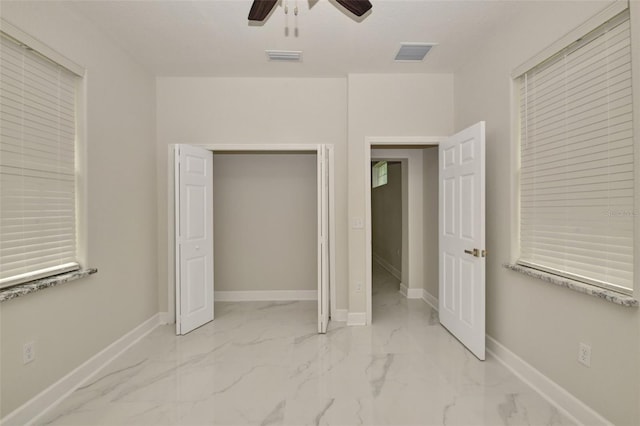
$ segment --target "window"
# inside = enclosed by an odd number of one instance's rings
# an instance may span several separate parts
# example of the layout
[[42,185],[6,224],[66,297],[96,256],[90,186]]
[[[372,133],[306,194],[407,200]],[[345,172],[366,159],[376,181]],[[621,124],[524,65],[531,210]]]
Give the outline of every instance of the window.
[[634,156],[632,106],[630,25],[628,10],[615,17],[566,48],[518,77],[520,98],[519,110],[521,139],[520,172],[520,264],[591,284],[630,294],[633,287],[633,272],[634,198]]
[[372,188],[374,188],[387,184],[388,180],[387,173],[387,161],[382,161],[376,163],[372,168]]
[[76,89],[79,78],[74,73],[33,50],[4,33],[0,33],[0,263],[0,288],[78,269],[76,246],[76,168],[75,164],[76,126]]

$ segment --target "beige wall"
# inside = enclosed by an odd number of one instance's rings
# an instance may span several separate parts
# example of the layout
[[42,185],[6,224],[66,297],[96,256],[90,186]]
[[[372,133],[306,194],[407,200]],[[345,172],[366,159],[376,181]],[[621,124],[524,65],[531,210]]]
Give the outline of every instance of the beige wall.
[[[158,294],[156,276],[156,192],[154,131],[155,80],[150,74],[93,29],[92,25],[60,4],[8,2],[2,1],[2,17],[72,60],[86,67],[87,159],[85,179],[87,183],[88,267],[98,267],[99,273],[93,276],[2,303],[0,307],[1,337],[1,413],[3,417],[154,314],[158,312]],[[22,346],[29,341],[36,341],[36,360],[26,366],[22,362]]]
[[[368,74],[351,74],[348,78],[348,107],[349,121],[348,125],[349,199],[349,221],[365,217],[365,166],[365,138],[373,136],[446,136],[453,133],[453,74],[398,74],[390,75]],[[366,313],[366,296],[364,284],[366,270],[365,263],[366,242],[364,229],[349,229],[349,311],[355,313]]]
[[173,265],[168,260],[168,226],[167,222],[169,178],[167,172],[168,145],[178,143],[205,144],[335,144],[336,218],[336,271],[337,309],[347,309],[347,190],[346,136],[347,102],[346,78],[157,78],[157,144],[158,210],[159,304],[161,310],[170,310],[169,305],[173,304],[173,293],[168,291],[168,277],[173,277]]
[[[515,177],[510,168],[510,160],[515,141],[512,132],[510,71],[604,7],[602,2],[555,2],[539,7],[534,4],[523,5],[519,16],[498,30],[492,42],[482,47],[478,46],[477,54],[455,76],[456,129],[459,130],[480,120],[486,120],[487,220],[487,332],[500,343],[614,423],[620,425],[640,425],[640,339],[640,314],[637,308],[627,308],[511,272],[501,266],[511,258],[511,234],[509,226],[514,205],[510,186]],[[592,348],[592,368],[586,368],[576,362],[579,342],[589,343]],[[639,26],[638,2],[631,2],[635,19],[633,26]],[[640,45],[635,37],[634,55],[640,54]],[[636,299],[640,296],[640,288],[635,288]]]
[[[157,78],[158,206],[159,305],[161,310],[167,310],[173,302],[167,279],[173,276],[172,264],[166,260],[168,251],[167,198],[169,183],[167,173],[168,145],[178,143],[203,144],[224,144],[333,143],[336,147],[336,210],[337,308],[357,312],[365,312],[365,292],[355,293],[355,281],[364,279],[364,231],[348,229],[348,218],[364,217],[364,137],[369,136],[449,135],[453,127],[453,76],[444,74],[428,75],[367,75],[349,75],[348,80],[337,78],[294,79],[290,78]],[[347,111],[349,115],[348,146],[347,156]],[[347,186],[347,160],[349,164],[349,177]],[[347,189],[349,213],[347,217]]]
[[374,259],[379,258],[381,262],[393,271],[397,277],[401,276],[402,267],[403,219],[402,178],[402,166],[400,162],[388,162],[387,169],[388,184],[371,189],[372,246]]
[[237,153],[214,153],[213,169],[214,235],[214,270],[216,291],[312,290],[317,290],[317,155],[313,153],[279,153],[259,154]]
[[429,295],[436,299],[438,298],[438,287],[439,273],[438,269],[439,257],[439,234],[438,230],[439,226],[439,200],[438,196],[439,180],[438,147],[423,148],[423,230],[424,276],[423,289],[427,291]]

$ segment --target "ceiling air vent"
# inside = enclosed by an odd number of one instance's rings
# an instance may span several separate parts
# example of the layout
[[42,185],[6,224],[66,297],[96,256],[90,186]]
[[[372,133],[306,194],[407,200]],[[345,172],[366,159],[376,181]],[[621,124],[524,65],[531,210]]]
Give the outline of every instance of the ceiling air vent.
[[418,62],[423,60],[427,54],[436,43],[402,43],[398,52],[395,57],[395,61],[409,61]]
[[302,55],[302,51],[293,51],[271,50],[265,50],[266,53],[270,61],[293,62],[300,62]]

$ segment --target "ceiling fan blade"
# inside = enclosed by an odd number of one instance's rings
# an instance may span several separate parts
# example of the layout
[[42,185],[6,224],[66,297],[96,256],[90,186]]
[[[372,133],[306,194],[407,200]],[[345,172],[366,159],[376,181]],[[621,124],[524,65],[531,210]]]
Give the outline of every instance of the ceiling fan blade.
[[369,0],[336,0],[339,4],[346,8],[351,13],[359,17],[364,15],[368,11],[373,7]]
[[278,1],[279,0],[254,0],[252,5],[248,16],[248,20],[255,21],[263,21],[267,17]]

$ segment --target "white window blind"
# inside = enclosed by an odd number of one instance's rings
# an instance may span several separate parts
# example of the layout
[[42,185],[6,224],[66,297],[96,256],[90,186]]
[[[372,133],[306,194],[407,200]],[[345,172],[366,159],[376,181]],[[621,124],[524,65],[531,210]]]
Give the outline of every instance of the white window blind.
[[520,77],[521,172],[520,177],[520,256],[519,263],[589,283],[627,293],[633,288],[633,259],[634,209],[634,160],[630,28],[628,10]]
[[0,35],[0,288],[79,268],[76,261],[75,136],[75,96],[77,77],[66,69],[54,63],[5,35]]

